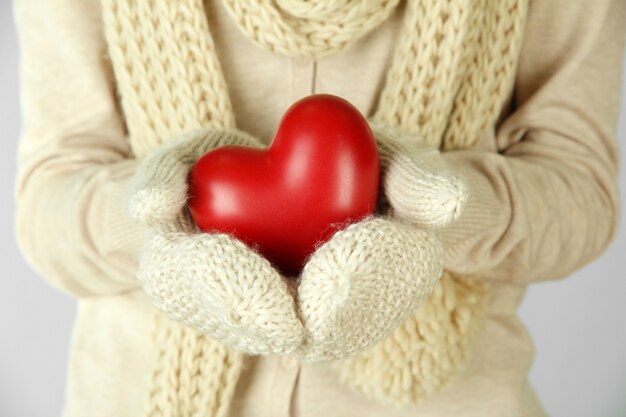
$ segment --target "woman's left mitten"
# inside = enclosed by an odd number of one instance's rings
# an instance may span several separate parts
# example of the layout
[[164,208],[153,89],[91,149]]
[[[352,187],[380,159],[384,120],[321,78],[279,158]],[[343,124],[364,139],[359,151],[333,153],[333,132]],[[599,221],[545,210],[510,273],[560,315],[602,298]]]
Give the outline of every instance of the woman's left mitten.
[[437,232],[460,216],[467,197],[467,188],[463,179],[445,166],[438,150],[416,143],[415,139],[397,131],[374,125],[373,129],[378,145],[381,164],[381,189],[379,201],[379,216],[367,218],[337,233],[311,256],[302,273],[298,294],[298,303],[305,330],[305,340],[298,352],[303,361],[320,363],[351,357],[379,342],[407,319],[422,303],[431,292],[441,275],[443,266],[441,243]]
[[404,321],[424,300],[430,293],[442,272],[442,248],[436,235],[431,231],[383,218],[372,217],[352,225],[337,233],[314,253],[303,270],[298,291],[298,303],[305,330],[305,340],[298,353],[303,361],[311,363],[321,363],[351,357],[381,340]]
[[442,229],[459,218],[466,204],[468,196],[467,180],[447,166],[438,149],[427,145],[418,136],[406,134],[399,130],[370,122],[376,139],[380,158],[381,180],[380,199],[385,206],[389,206],[394,215],[412,224],[431,229]]

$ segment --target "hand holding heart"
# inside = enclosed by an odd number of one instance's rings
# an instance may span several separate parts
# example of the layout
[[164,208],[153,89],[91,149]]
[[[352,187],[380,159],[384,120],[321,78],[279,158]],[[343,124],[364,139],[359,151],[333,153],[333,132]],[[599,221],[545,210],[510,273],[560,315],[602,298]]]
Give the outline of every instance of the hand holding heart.
[[304,98],[290,107],[283,117],[275,137],[268,149],[228,146],[208,152],[194,164],[189,177],[189,208],[195,223],[207,233],[228,233],[252,247],[257,247],[260,253],[287,275],[297,277],[306,260],[318,244],[326,241],[347,222],[355,222],[374,213],[379,185],[379,160],[375,139],[365,119],[350,103],[336,96],[320,94]]
[[261,148],[261,144],[253,137],[242,132],[231,130],[200,130],[181,136],[156,149],[145,157],[135,175],[129,205],[130,214],[147,228],[146,238],[139,262],[138,277],[156,307],[172,319],[194,328],[230,347],[252,354],[274,354],[292,352],[303,342],[303,329],[295,309],[295,305],[288,286],[268,261],[229,235],[201,233],[194,224],[185,208],[187,197],[187,176],[191,167],[196,160],[211,149],[227,145],[238,145]]
[[[441,272],[441,247],[434,229],[443,227],[459,215],[466,194],[463,182],[444,166],[437,151],[410,144],[397,132],[374,125],[375,137],[380,155],[382,193],[378,196],[379,214],[363,211],[351,218],[352,224],[321,239],[323,244],[312,247],[300,276],[299,287],[295,296],[272,263],[244,243],[223,231],[200,233],[184,207],[187,200],[187,175],[195,161],[211,149],[226,145],[244,145],[263,153],[262,147],[256,139],[240,131],[205,130],[190,133],[148,155],[138,170],[130,203],[131,214],[150,230],[140,262],[139,277],[157,307],[168,315],[236,349],[252,354],[296,353],[307,362],[322,362],[351,356],[381,340],[419,306],[432,289]],[[316,222],[301,222],[303,229],[319,233]],[[373,209],[370,196],[362,207]],[[284,207],[276,207],[274,211],[285,212]],[[295,232],[284,228],[277,232]]]

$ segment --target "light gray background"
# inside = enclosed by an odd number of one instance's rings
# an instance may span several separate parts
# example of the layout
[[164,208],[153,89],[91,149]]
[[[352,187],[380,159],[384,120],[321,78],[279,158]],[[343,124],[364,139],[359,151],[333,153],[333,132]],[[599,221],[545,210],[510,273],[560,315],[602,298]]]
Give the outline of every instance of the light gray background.
[[[545,407],[551,416],[582,417],[626,417],[626,288],[626,228],[623,221],[617,239],[603,256],[566,280],[534,285],[530,289],[521,311],[522,318],[529,328],[537,349],[537,355],[531,374],[531,378]],[[13,234],[13,194],[16,147],[19,134],[18,77],[17,73],[18,55],[10,1],[2,0],[0,4],[0,136],[3,142],[0,157],[0,197],[5,203],[0,205],[0,258],[0,417],[36,417],[59,416],[62,409],[70,335],[75,312],[75,301],[49,286],[29,268],[18,253]],[[622,148],[626,134],[626,106],[622,105],[619,131]],[[626,200],[626,166],[621,175],[621,191]],[[626,219],[626,201],[622,209],[622,217]]]

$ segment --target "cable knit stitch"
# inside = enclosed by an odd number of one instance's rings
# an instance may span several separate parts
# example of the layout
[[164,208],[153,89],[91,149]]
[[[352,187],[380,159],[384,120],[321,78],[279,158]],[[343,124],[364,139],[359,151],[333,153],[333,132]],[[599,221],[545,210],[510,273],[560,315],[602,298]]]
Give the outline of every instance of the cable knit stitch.
[[[395,127],[430,145],[444,149],[456,149],[474,146],[488,127],[494,124],[513,80],[528,0],[477,1],[469,3],[464,1],[407,0],[404,27],[374,120],[382,125]],[[136,2],[119,0],[102,0],[106,35],[130,135],[129,139],[137,157],[175,134],[201,127],[233,127],[234,121],[225,83],[214,49],[201,0]],[[446,271],[422,306],[387,338],[355,358],[335,364],[343,381],[378,400],[400,404],[413,403],[440,388],[460,369],[467,359],[471,334],[486,299],[486,290],[475,278],[454,276]],[[241,364],[242,356],[206,338],[194,336],[190,329],[157,317],[155,336],[156,357],[151,385],[148,415],[185,415],[181,404],[195,403],[195,409],[210,415],[225,415]],[[314,58],[349,47],[350,41],[337,45],[330,42],[317,45],[315,38],[336,39],[331,26],[312,25],[296,15],[307,12],[314,16],[323,13],[323,6],[302,6],[303,2],[286,1],[249,3],[246,10],[231,5],[229,9],[248,37],[279,53],[304,56]],[[265,37],[264,28],[271,27],[280,7],[292,11],[288,23],[298,28],[296,32],[285,25],[276,25],[279,35]],[[182,375],[202,375],[202,386],[210,386],[212,399],[180,381]],[[389,14],[389,8],[379,6],[363,31],[353,31],[354,39],[372,29]],[[343,17],[345,25],[364,21],[358,5]],[[206,353],[202,361],[182,361],[200,351]],[[328,2],[329,13],[349,2]],[[247,23],[244,11],[256,21]]]
[[270,50],[288,56],[315,59],[344,49],[384,21],[398,4],[399,0],[332,0],[328,2],[292,0],[279,0],[275,2],[253,2],[242,0],[225,0],[224,3],[231,15],[247,36],[257,44]]

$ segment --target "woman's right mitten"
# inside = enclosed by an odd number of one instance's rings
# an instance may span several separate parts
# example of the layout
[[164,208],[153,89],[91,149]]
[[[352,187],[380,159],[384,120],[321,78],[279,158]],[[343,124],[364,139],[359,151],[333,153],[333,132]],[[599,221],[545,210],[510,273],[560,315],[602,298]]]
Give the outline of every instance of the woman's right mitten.
[[146,156],[135,175],[129,206],[130,213],[137,221],[146,226],[146,238],[140,259],[138,277],[156,307],[170,318],[193,328],[237,350],[250,354],[284,354],[295,350],[303,340],[303,329],[296,312],[295,302],[288,285],[278,271],[264,258],[241,242],[226,234],[200,232],[193,223],[186,207],[188,174],[194,162],[205,153],[214,148],[226,145],[239,145],[261,148],[261,144],[253,137],[237,130],[199,130],[183,136],[173,142],[162,146]]

